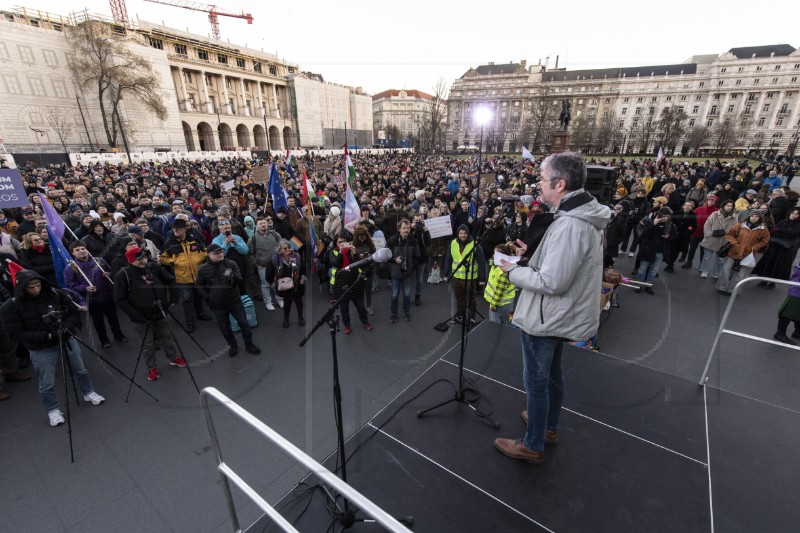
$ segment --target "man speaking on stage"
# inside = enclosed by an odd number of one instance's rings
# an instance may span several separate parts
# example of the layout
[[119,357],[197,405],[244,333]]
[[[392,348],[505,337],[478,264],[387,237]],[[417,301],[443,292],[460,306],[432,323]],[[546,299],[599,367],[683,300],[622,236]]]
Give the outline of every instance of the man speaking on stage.
[[[588,340],[597,332],[600,309],[598,302],[601,289],[603,257],[602,233],[610,218],[610,208],[601,205],[583,189],[587,173],[584,159],[576,153],[565,152],[548,156],[541,165],[542,172],[539,184],[541,199],[555,211],[554,220],[547,230],[541,243],[526,266],[520,266],[501,261],[501,268],[508,273],[511,283],[522,290],[512,323],[522,329],[523,378],[527,397],[527,409],[521,414],[528,427],[522,439],[494,439],[495,446],[507,456],[539,464],[544,461],[544,445],[557,445],[559,421],[564,392],[564,382],[562,370],[563,342]],[[525,252],[523,244],[518,250],[518,255]]]

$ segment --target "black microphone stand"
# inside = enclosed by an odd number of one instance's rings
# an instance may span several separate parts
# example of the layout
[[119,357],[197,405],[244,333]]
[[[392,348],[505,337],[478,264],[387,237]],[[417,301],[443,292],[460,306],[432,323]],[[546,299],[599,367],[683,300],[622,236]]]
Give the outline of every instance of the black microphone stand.
[[[464,295],[465,305],[464,317],[462,317],[460,345],[458,386],[453,397],[427,408],[416,412],[419,419],[429,412],[454,402],[463,404],[470,408],[475,415],[487,421],[496,429],[501,426],[487,414],[478,409],[474,404],[480,401],[481,395],[475,388],[465,387],[464,368],[464,361],[466,349],[467,332],[471,327],[469,295],[469,281]],[[490,217],[492,221],[490,225],[484,229],[483,234],[473,241],[474,245],[469,253],[465,255],[452,272],[456,272],[465,265],[469,265],[464,272],[470,272],[472,268],[478,268],[473,261],[476,248],[485,238],[488,233],[497,223],[498,218]],[[476,397],[469,399],[465,396],[468,391]],[[477,291],[477,275],[472,290]],[[506,212],[510,207],[505,207]],[[505,211],[501,216],[505,217]]]
[[[340,387],[336,334],[339,328],[339,317],[336,311],[341,303],[349,294],[350,290],[364,280],[366,271],[359,269],[357,279],[350,285],[345,285],[342,294],[333,302],[329,308],[311,329],[299,344],[302,348],[323,324],[327,324],[329,328],[332,352],[333,372],[334,411],[337,434],[338,460],[340,464],[340,478],[347,483],[345,442],[343,430],[341,385]],[[368,522],[368,520],[356,518],[357,508],[353,507],[347,498],[343,498],[343,509],[338,505],[338,497],[323,484],[323,489],[333,505],[336,512],[335,519],[339,521],[344,529],[350,528],[357,522]]]

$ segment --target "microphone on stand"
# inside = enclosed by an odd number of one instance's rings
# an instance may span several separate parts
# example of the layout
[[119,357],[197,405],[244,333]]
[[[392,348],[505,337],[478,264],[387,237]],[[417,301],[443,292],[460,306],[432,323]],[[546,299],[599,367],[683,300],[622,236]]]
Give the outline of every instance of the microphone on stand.
[[386,248],[381,248],[369,257],[350,264],[341,270],[344,271],[348,271],[354,268],[358,268],[365,265],[373,263],[383,263],[387,262],[391,259],[392,253],[390,249]]

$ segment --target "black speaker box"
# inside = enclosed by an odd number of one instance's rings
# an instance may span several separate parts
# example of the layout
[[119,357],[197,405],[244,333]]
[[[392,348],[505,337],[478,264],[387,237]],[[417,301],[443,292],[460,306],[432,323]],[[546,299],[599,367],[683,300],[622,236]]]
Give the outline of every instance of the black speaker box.
[[617,167],[609,167],[594,165],[587,165],[587,177],[584,189],[595,197],[601,204],[609,204],[612,198],[618,173]]

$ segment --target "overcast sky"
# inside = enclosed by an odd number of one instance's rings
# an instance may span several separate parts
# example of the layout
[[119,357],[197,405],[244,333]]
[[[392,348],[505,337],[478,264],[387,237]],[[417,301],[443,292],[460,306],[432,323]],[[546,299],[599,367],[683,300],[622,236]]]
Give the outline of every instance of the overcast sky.
[[[796,2],[776,0],[750,13],[729,2],[688,0],[647,3],[631,0],[602,2],[588,1],[483,1],[407,0],[400,2],[297,0],[282,2],[221,0],[218,9],[252,13],[255,23],[228,17],[220,17],[221,40],[273,53],[305,70],[321,74],[326,81],[363,87],[370,95],[387,89],[418,89],[429,93],[440,78],[449,85],[473,65],[527,61],[529,65],[548,62],[552,69],[558,54],[560,67],[570,69],[681,63],[696,54],[718,54],[735,47],[783,43],[800,46],[795,24],[788,21],[791,13],[798,14]],[[206,14],[139,0],[127,0],[128,16],[206,36],[211,34]],[[62,15],[86,8],[109,18],[112,12],[106,0],[31,0],[28,7]]]

